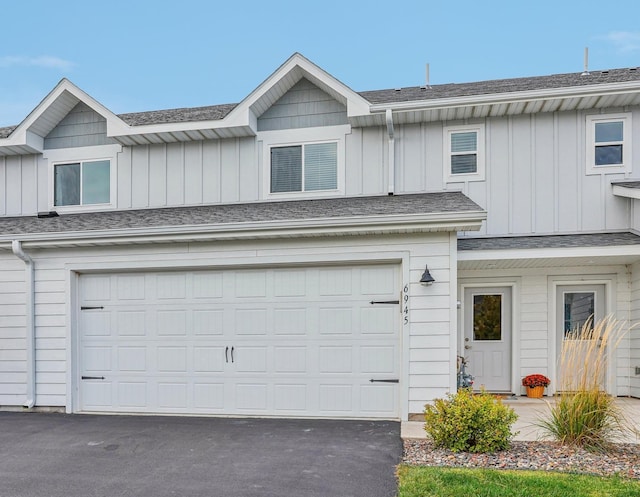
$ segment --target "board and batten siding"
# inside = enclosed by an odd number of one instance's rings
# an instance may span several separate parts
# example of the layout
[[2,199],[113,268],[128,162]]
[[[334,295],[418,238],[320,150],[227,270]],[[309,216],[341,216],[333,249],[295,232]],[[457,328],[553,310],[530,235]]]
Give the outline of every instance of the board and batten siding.
[[[396,142],[396,185],[398,193],[410,193],[420,191],[461,190],[488,211],[488,219],[480,234],[495,235],[590,231],[626,229],[630,228],[629,199],[613,196],[610,184],[612,180],[625,179],[625,173],[586,175],[586,117],[594,111],[578,111],[489,118],[467,122],[427,123],[398,126]],[[480,181],[446,182],[443,174],[445,157],[444,126],[454,126],[460,124],[485,124],[486,180]],[[633,108],[633,142],[640,143],[640,109]],[[637,177],[640,172],[640,154],[633,154],[633,171],[628,177]],[[618,112],[622,109],[607,109],[606,113]]]
[[27,362],[25,329],[26,323],[26,297],[25,270],[24,263],[11,254],[6,252],[0,254],[0,398],[0,406],[13,405],[21,405],[26,399],[26,360]]
[[[514,358],[516,368],[516,382],[519,386],[519,379],[529,374],[539,373],[549,376],[554,368],[550,341],[554,341],[552,334],[555,324],[555,316],[548,316],[556,295],[549,295],[550,282],[590,280],[613,280],[613,298],[607,298],[616,309],[606,309],[622,322],[629,322],[630,311],[633,307],[634,290],[630,290],[629,266],[582,266],[570,267],[526,268],[506,270],[460,270],[458,274],[460,283],[486,284],[486,286],[495,286],[505,283],[515,283],[515,288],[513,306],[520,311],[514,314],[514,326],[516,333],[518,356]],[[625,396],[630,394],[630,350],[632,343],[629,339],[634,335],[628,335],[621,343],[616,352],[615,391],[616,395]],[[635,299],[640,298],[640,284],[636,282]],[[550,320],[554,322],[553,328],[550,329]],[[462,321],[458,319],[459,325],[462,326]],[[472,364],[469,371],[473,374]],[[463,333],[460,327],[459,336]]]
[[[200,268],[250,267],[254,265],[275,265],[279,266],[325,264],[395,262],[401,265],[402,285],[408,285],[408,323],[402,327],[400,378],[401,413],[422,413],[425,403],[445,394],[455,387],[455,370],[452,328],[455,318],[451,311],[455,296],[450,295],[455,272],[450,269],[455,252],[455,237],[446,232],[422,235],[368,236],[287,240],[208,243],[179,243],[167,245],[42,250],[31,254],[35,262],[36,388],[36,403],[40,406],[65,406],[67,402],[67,358],[73,354],[68,350],[70,326],[68,320],[71,298],[67,293],[70,266],[83,268],[83,272],[94,270],[136,271],[191,267]],[[18,314],[10,323],[14,334],[20,334],[12,356],[24,361],[24,302],[19,302],[12,310]],[[11,271],[7,278],[24,278],[23,263],[8,257],[7,264]],[[436,282],[427,288],[418,282],[427,263]],[[6,301],[24,299],[24,281],[18,281]],[[19,384],[19,395],[10,399],[12,403],[23,402],[25,387]],[[398,297],[403,288],[398,288]]]
[[43,185],[46,196],[46,175],[42,176],[39,165],[39,161],[36,155],[25,155],[23,156],[6,156],[0,157],[0,216],[10,217],[35,215],[38,211],[38,194]]

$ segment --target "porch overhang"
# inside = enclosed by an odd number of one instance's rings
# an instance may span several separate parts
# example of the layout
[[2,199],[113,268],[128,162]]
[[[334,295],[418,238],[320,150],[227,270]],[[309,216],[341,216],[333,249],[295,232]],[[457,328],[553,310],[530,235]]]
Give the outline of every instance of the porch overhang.
[[578,266],[626,265],[640,261],[640,236],[630,232],[576,234],[560,235],[469,238],[458,240],[458,270],[484,270]]

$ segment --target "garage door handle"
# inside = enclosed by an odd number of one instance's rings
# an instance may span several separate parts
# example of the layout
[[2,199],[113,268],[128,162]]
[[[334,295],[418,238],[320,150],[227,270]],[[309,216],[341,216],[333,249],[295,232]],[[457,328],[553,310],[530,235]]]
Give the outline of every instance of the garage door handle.
[[228,363],[228,355],[229,349],[228,345],[225,349],[225,362]]
[[104,306],[81,306],[80,310],[91,310],[100,309],[100,310],[104,309]]
[[103,376],[81,376],[81,379],[84,380],[103,380],[106,378]]
[[232,345],[231,350],[231,361],[233,364],[234,360],[234,348]]
[[372,383],[374,382],[391,383],[399,383],[399,379],[372,379],[368,380]]

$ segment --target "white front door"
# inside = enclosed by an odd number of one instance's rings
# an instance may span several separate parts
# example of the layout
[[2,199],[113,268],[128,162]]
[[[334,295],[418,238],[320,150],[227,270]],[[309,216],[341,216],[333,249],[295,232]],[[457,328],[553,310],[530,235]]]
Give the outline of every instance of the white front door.
[[489,392],[511,392],[511,345],[512,341],[511,296],[511,287],[467,287],[464,292],[464,338],[463,353],[468,361],[467,371],[474,376],[474,389],[478,390],[483,387]]
[[401,286],[398,265],[371,265],[293,268],[239,269],[81,275],[80,279],[79,342],[79,406],[82,411],[94,411],[258,415],[398,418],[399,414],[399,385],[394,381],[400,378],[400,314],[396,302]]
[[[558,380],[560,384],[556,384],[555,389],[561,391],[566,383],[576,381],[585,372],[583,368],[589,368],[594,371],[593,365],[586,363],[590,360],[586,357],[592,343],[588,338],[589,333],[579,336],[576,332],[582,330],[585,323],[590,322],[591,326],[605,316],[605,286],[601,283],[591,285],[565,285],[557,287],[557,314],[556,318],[558,362]],[[606,383],[606,371],[601,369],[598,381],[604,390]],[[567,346],[571,346],[575,352],[566,351]],[[568,361],[572,364],[562,364]],[[565,354],[565,361],[561,359]],[[569,384],[566,388],[572,388]],[[572,358],[567,357],[572,354]]]

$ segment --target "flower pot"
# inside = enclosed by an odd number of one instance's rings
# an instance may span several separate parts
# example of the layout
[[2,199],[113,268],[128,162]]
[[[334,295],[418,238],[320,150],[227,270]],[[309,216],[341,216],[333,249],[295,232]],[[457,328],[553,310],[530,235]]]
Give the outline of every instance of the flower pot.
[[543,386],[537,386],[535,387],[526,387],[527,391],[527,397],[534,398],[542,398],[543,396],[545,387]]

